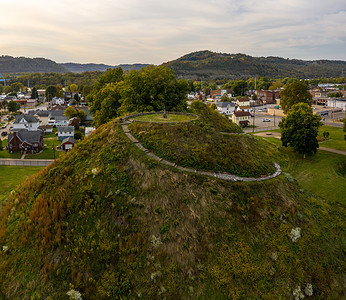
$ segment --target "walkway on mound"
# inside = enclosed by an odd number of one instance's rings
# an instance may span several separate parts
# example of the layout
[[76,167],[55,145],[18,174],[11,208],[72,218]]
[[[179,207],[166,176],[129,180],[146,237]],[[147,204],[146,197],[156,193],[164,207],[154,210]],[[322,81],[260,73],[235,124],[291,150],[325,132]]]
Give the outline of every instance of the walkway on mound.
[[217,178],[228,181],[244,181],[248,182],[253,181],[263,181],[268,180],[274,178],[278,176],[282,173],[281,166],[276,163],[274,163],[276,170],[276,172],[271,175],[266,176],[258,178],[248,177],[242,177],[226,173],[221,173],[201,171],[190,168],[178,166],[177,164],[168,161],[161,158],[157,156],[149,150],[144,147],[135,137],[133,137],[129,130],[127,125],[131,123],[131,121],[127,121],[121,120],[121,125],[124,132],[127,136],[137,147],[145,152],[147,156],[148,156],[166,165],[171,166],[179,170],[197,174],[209,176]]

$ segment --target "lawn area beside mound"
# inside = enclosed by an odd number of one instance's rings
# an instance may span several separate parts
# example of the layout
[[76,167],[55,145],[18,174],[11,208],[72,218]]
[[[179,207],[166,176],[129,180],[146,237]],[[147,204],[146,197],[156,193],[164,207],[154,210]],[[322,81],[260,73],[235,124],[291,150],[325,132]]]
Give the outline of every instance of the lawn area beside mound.
[[304,191],[290,176],[281,176],[265,182],[229,182],[210,177],[187,173],[162,164],[150,158],[127,138],[120,125],[119,119],[102,126],[88,138],[26,182],[12,193],[0,213],[0,295],[7,299],[68,299],[67,292],[79,291],[83,299],[292,299],[297,290],[307,295],[313,293],[313,299],[341,299],[344,295],[344,274],[345,266],[342,239],[345,215],[340,203],[331,203]]

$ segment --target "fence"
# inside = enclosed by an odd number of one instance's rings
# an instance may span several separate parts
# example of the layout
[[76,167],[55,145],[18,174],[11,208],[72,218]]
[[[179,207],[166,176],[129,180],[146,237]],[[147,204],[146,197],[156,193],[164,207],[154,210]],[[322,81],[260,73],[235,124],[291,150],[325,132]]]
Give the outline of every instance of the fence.
[[28,160],[22,159],[0,159],[0,165],[15,166],[47,166],[55,160],[38,160],[26,159]]
[[244,128],[244,132],[247,133],[255,132],[266,131],[278,129],[280,128],[277,126],[267,126],[269,127],[264,127],[248,128]]

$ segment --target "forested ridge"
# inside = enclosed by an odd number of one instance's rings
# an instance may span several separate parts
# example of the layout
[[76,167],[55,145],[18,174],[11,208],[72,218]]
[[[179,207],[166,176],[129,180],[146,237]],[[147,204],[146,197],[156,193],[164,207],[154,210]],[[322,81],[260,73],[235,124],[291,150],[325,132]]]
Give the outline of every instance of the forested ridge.
[[163,63],[173,70],[176,76],[188,79],[211,79],[215,80],[219,79],[261,76],[278,77],[312,78],[319,77],[338,77],[342,75],[342,70],[346,68],[346,61],[321,60],[309,61],[294,59],[287,59],[279,57],[254,57],[244,54],[237,54],[217,53],[206,50],[187,54],[175,60]]

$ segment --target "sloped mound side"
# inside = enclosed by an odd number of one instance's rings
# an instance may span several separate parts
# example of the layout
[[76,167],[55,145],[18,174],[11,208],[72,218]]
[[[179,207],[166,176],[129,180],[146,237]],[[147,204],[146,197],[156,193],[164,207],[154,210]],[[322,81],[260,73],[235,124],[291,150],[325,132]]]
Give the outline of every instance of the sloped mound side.
[[202,127],[204,127],[209,130],[221,132],[234,133],[241,133],[243,132],[242,128],[228,119],[228,117],[223,116],[219,113],[211,108],[200,101],[195,101],[191,104],[190,108],[192,112],[197,114],[201,117],[195,122]]
[[142,144],[146,148],[151,150],[158,156],[184,167],[191,167],[198,170],[220,172],[224,172],[245,177],[259,177],[271,174],[275,172],[274,162],[274,155],[278,155],[278,150],[275,146],[253,136],[236,134],[232,135],[226,135],[219,132],[213,131],[194,122],[175,124],[165,124],[134,122],[129,125],[129,129]]
[[[8,299],[67,299],[67,291],[78,290],[84,299],[208,299],[241,298],[288,299],[292,297],[292,291],[299,286],[303,290],[308,283],[312,284],[314,296],[318,299],[342,299],[342,274],[344,266],[340,234],[344,218],[338,205],[325,203],[299,191],[297,184],[289,181],[282,176],[268,182],[250,183],[231,183],[203,176],[184,173],[162,165],[149,158],[127,139],[117,121],[103,126],[63,158],[54,163],[13,192],[0,214],[0,292]],[[296,227],[301,227],[301,237],[294,243],[288,235]]]

